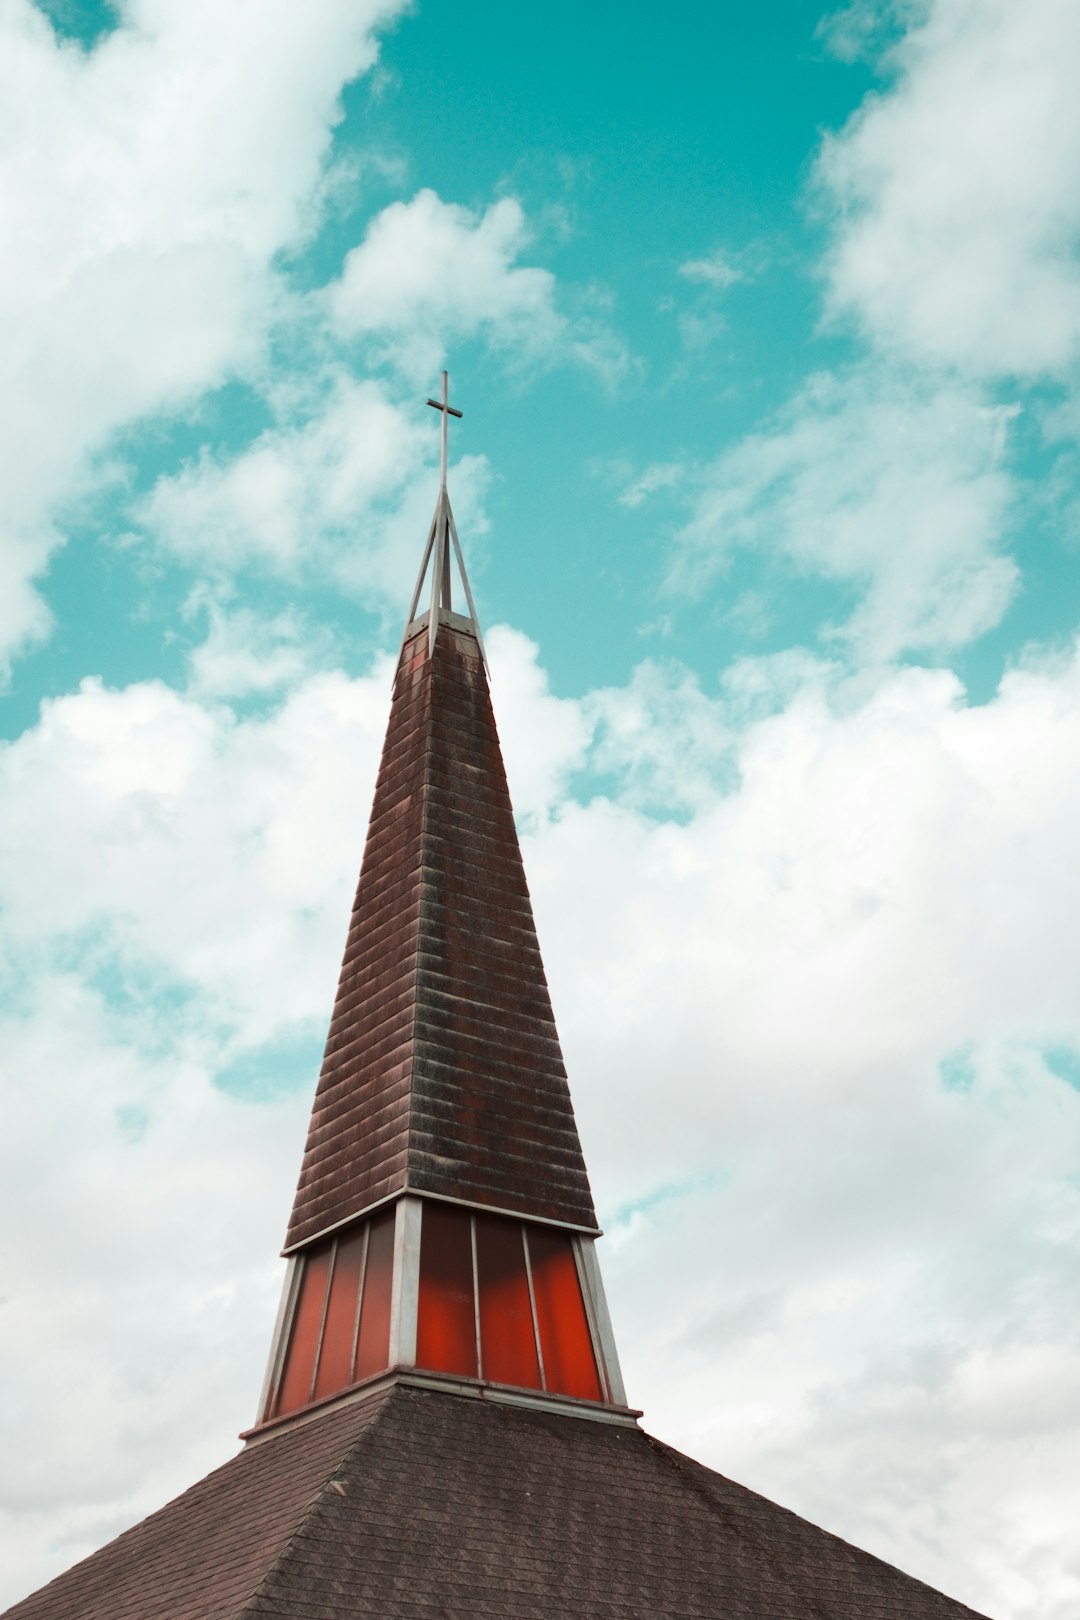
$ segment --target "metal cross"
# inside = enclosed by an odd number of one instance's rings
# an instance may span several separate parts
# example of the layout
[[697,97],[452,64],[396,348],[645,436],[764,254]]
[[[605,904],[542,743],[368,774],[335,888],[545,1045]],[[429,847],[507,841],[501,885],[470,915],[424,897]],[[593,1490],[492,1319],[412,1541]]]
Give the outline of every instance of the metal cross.
[[441,427],[441,488],[445,490],[447,485],[448,439],[448,419],[451,415],[460,419],[464,413],[448,404],[448,371],[442,370],[442,401],[430,398],[426,399],[428,405],[439,410],[442,414]]

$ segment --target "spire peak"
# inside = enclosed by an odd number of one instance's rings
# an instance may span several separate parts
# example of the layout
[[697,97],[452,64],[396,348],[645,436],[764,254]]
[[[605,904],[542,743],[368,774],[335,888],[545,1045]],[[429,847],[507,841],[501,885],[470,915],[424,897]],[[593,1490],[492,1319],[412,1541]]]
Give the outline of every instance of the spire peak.
[[476,638],[485,669],[487,661],[478,619],[448,493],[448,422],[451,415],[461,420],[463,412],[449,404],[448,372],[443,370],[441,376],[441,399],[428,398],[426,403],[441,412],[440,484],[435,510],[428,534],[404,632],[402,647],[415,630],[418,609],[426,578],[430,569],[430,603],[427,615],[429,657],[433,655],[440,623],[446,621],[452,612],[451,567],[451,545],[457,564],[458,572],[469,612],[469,627]]

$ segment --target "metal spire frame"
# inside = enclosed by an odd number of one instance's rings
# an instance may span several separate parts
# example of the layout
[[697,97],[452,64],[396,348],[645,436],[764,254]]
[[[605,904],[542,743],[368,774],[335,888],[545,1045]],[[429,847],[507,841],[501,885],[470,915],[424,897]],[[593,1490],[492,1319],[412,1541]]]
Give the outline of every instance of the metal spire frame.
[[442,373],[441,400],[427,398],[427,404],[441,412],[441,449],[439,494],[427,538],[406,624],[405,637],[414,621],[429,567],[431,571],[431,589],[428,628],[429,657],[434,653],[441,612],[451,613],[452,609],[450,551],[452,545],[471,620],[474,628],[485,670],[488,666],[477,614],[455,524],[448,492],[448,424],[450,415],[460,419],[463,413],[449,404],[448,373],[445,369]]

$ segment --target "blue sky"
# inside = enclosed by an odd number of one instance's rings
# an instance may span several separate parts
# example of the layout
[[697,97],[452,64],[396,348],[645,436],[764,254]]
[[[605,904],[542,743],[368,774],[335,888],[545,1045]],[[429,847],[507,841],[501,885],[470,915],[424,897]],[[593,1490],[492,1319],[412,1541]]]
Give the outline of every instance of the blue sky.
[[11,1600],[225,1457],[254,1400],[281,1276],[276,1256],[321,1047],[385,718],[392,661],[437,485],[438,422],[424,402],[448,364],[455,404],[450,488],[492,659],[494,697],[587,1158],[609,1233],[604,1264],[630,1390],[659,1434],[1003,1620],[1074,1620],[1080,1395],[1075,1247],[1080,1228],[1080,655],[1080,122],[1072,80],[1080,23],[1069,0],[887,0],[739,7],[520,8],[379,0],[134,0],[115,6],[12,0],[0,7],[1,352],[7,357],[0,467],[0,984],[10,1123],[0,1185],[25,1244],[3,1263],[4,1373],[21,1467],[0,1474]]

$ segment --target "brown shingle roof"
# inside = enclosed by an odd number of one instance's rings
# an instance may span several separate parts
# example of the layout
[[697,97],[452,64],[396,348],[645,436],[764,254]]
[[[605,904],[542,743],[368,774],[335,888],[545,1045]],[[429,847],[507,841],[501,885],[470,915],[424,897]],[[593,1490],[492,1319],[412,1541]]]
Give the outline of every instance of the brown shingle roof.
[[596,1222],[536,934],[483,663],[473,634],[443,625],[430,661],[425,630],[408,641],[400,661],[357,894],[287,1242],[291,1249],[391,1193],[412,1188],[594,1229]]
[[399,1385],[361,1405],[340,1409],[251,1447],[176,1501],[12,1610],[6,1620],[466,1620],[973,1620],[974,1612],[656,1441],[639,1430]]

